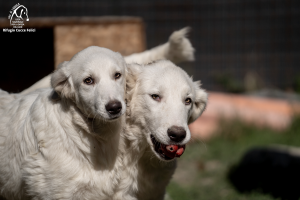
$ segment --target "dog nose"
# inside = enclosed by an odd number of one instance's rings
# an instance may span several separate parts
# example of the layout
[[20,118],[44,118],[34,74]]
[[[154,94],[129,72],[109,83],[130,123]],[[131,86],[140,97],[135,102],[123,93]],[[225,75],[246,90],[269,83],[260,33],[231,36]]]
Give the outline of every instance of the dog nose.
[[111,102],[107,103],[105,107],[108,112],[113,115],[117,114],[121,111],[122,107],[122,106],[121,102],[120,102],[116,100],[112,100],[114,101],[109,101]]
[[186,132],[183,127],[173,126],[167,130],[168,135],[171,140],[175,142],[181,142],[186,136]]

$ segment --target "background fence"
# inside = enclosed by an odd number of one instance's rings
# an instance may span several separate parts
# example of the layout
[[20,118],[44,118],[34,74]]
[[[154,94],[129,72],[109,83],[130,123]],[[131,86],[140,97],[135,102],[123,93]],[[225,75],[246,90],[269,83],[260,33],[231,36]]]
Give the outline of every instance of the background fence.
[[238,92],[265,87],[287,90],[295,90],[300,74],[300,0],[294,0],[180,0],[129,0],[125,1],[117,0],[76,0],[58,1],[46,0],[13,2],[1,0],[0,7],[0,17],[7,17],[12,6],[18,3],[25,5],[28,9],[29,17],[74,16],[103,16],[108,15],[125,16],[139,16],[143,18],[146,24],[147,44],[148,49],[164,42],[173,31],[188,26],[192,27],[190,38],[196,49],[196,63],[186,63],[182,65],[188,73],[203,82],[203,87],[210,90]]

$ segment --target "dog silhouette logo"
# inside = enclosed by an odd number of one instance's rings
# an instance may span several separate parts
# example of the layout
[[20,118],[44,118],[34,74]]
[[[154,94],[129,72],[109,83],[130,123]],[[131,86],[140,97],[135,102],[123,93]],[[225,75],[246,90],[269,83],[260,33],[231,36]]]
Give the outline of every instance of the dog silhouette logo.
[[10,25],[14,26],[14,28],[22,28],[24,20],[29,21],[28,13],[28,9],[23,5],[20,5],[19,3],[12,7],[10,14],[8,18],[10,19]]

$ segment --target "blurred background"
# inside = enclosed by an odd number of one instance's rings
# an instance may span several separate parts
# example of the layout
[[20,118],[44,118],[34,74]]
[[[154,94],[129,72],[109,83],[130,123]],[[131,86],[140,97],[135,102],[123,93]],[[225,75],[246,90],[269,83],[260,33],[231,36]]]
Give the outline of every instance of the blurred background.
[[[241,189],[230,176],[233,168],[251,148],[282,144],[296,147],[300,146],[300,122],[297,116],[299,112],[300,88],[300,0],[184,0],[145,0],[141,1],[133,0],[124,1],[118,0],[82,0],[54,1],[46,0],[13,2],[0,0],[0,28],[11,28],[7,18],[12,7],[17,3],[27,6],[29,19],[27,27],[36,29],[35,33],[14,33],[0,32],[2,63],[0,77],[0,88],[12,92],[20,92],[51,72],[59,62],[69,59],[69,57],[87,46],[94,45],[107,47],[126,55],[145,50],[166,42],[172,32],[187,26],[193,28],[188,37],[196,50],[196,61],[179,65],[197,80],[201,80],[203,88],[209,92],[209,102],[203,115],[190,126],[194,138],[183,157],[179,159],[178,169],[168,188],[168,195],[173,199],[272,199],[276,198],[289,199],[299,199],[300,195],[296,192],[294,196],[278,195],[263,187],[263,181],[256,177],[258,171],[245,172],[254,176],[258,186],[245,190]],[[277,174],[288,171],[289,163],[297,163],[297,157],[290,158],[289,147],[283,151],[286,159],[276,162],[277,156],[273,156],[270,162],[280,163],[274,166],[284,166],[282,170],[268,176],[278,188],[293,194],[289,189],[294,185],[293,181],[282,180]],[[252,182],[246,178],[242,182]],[[293,178],[298,175],[296,170]]]

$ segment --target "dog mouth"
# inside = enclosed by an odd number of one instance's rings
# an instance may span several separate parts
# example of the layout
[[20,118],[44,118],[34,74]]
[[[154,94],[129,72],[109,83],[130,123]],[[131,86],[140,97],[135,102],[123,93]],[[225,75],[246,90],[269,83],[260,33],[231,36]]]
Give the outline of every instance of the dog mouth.
[[122,115],[118,115],[116,116],[111,116],[109,119],[109,120],[113,120],[117,119]]
[[121,114],[119,114],[115,115],[113,117],[113,115],[106,117],[104,117],[100,116],[102,117],[93,118],[89,118],[87,119],[91,122],[94,122],[96,118],[97,119],[102,120],[103,122],[103,120],[108,122],[112,122],[116,120],[122,116]]
[[109,114],[108,118],[109,116],[108,121],[113,121],[121,117],[123,114],[122,112],[119,113],[114,115],[110,114]]
[[151,133],[150,137],[154,147],[155,152],[163,159],[166,160],[171,160],[175,158],[175,157],[179,157],[184,153],[185,149],[185,145],[166,145],[161,143],[157,141],[153,135]]

